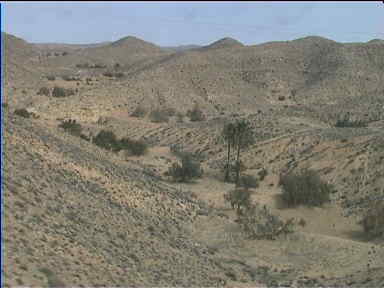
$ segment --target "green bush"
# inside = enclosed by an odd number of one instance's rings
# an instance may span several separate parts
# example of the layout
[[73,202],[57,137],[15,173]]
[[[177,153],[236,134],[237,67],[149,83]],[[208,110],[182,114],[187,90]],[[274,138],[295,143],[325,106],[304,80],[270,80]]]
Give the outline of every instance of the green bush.
[[192,180],[193,179],[202,177],[203,173],[203,171],[201,167],[199,162],[193,159],[193,157],[189,154],[184,154],[181,158],[181,165],[178,163],[173,163],[171,167],[169,168],[168,173],[173,179],[176,182],[188,182]]
[[149,116],[151,121],[151,122],[158,123],[168,122],[169,120],[169,118],[166,112],[165,111],[156,109],[157,110],[151,111],[151,112]]
[[52,96],[54,97],[61,98],[73,95],[75,94],[75,92],[72,88],[66,89],[62,87],[55,86],[52,92]]
[[59,127],[64,129],[67,132],[75,136],[81,136],[82,128],[81,124],[77,123],[76,124],[76,120],[69,119],[64,121],[60,124],[59,123]]
[[56,77],[52,75],[48,75],[46,78],[48,79],[46,80],[52,81],[56,80]]
[[111,131],[105,130],[101,130],[96,136],[93,140],[93,143],[100,147],[108,150],[117,151],[121,150],[120,148],[120,144],[115,134]]
[[204,121],[205,119],[205,117],[202,111],[196,103],[192,111],[190,110],[187,111],[187,116],[191,119],[189,120],[194,122],[197,121]]
[[370,236],[373,237],[377,237],[384,236],[384,200],[378,200],[373,203],[363,216],[363,219],[358,223],[363,226],[364,231]]
[[257,179],[254,176],[250,175],[244,175],[240,177],[238,185],[248,190],[250,188],[257,188],[259,184]]
[[129,154],[137,156],[140,156],[145,155],[148,150],[148,144],[143,140],[134,140],[127,138],[122,138],[122,139],[118,141],[119,146],[119,150],[126,150]]
[[258,172],[258,174],[260,181],[263,181],[266,176],[268,175],[268,171],[264,168]]
[[280,177],[280,185],[282,186],[283,190],[282,198],[285,204],[289,207],[294,207],[299,205],[314,206],[320,206],[329,201],[330,199],[330,194],[333,190],[333,186],[323,181],[315,171],[308,169],[299,174],[289,173]]
[[14,114],[25,118],[30,118],[31,114],[31,113],[26,110],[25,108],[20,108],[22,109],[16,109],[14,112]]
[[339,118],[335,124],[335,127],[344,128],[357,128],[366,127],[367,125],[367,123],[361,120],[351,120],[350,117],[350,113],[347,113],[343,118]]
[[50,95],[50,91],[49,88],[45,87],[41,87],[37,93],[37,95],[41,95],[48,96]]
[[236,189],[228,191],[224,196],[224,200],[230,203],[232,209],[236,209],[237,215],[241,215],[246,208],[251,206],[251,191],[247,189],[236,188]]
[[295,224],[296,224],[293,217],[285,221],[277,216],[272,214],[270,210],[265,206],[256,203],[247,207],[245,211],[239,215],[238,222],[241,227],[248,237],[252,239],[259,239],[274,240],[281,234],[286,234],[294,232],[294,228]]

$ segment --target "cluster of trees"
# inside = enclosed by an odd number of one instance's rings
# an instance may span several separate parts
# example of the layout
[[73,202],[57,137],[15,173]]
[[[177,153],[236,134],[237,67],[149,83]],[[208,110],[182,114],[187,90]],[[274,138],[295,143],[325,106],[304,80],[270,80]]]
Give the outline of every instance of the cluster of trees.
[[[255,139],[250,123],[244,119],[238,119],[234,121],[226,124],[225,123],[222,133],[223,138],[226,143],[227,147],[227,158],[225,168],[225,173],[224,180],[227,182],[235,182],[237,187],[240,183],[241,161],[241,153],[243,149],[250,145],[254,143]],[[231,153],[235,153],[235,159],[234,164],[232,160]],[[234,171],[235,173],[235,179],[230,173]]]

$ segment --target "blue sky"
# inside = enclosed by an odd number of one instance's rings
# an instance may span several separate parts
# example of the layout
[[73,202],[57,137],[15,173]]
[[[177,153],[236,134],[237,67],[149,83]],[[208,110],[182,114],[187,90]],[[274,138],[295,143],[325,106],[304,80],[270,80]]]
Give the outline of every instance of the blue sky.
[[271,41],[290,40],[311,35],[321,36],[341,42],[363,42],[378,38],[384,39],[384,5],[381,1],[361,2],[216,2],[117,2],[10,2],[2,3],[4,13],[2,27],[7,32],[31,42],[92,43],[117,40],[129,35],[163,46],[194,44],[204,45],[225,37],[232,37],[248,45]]

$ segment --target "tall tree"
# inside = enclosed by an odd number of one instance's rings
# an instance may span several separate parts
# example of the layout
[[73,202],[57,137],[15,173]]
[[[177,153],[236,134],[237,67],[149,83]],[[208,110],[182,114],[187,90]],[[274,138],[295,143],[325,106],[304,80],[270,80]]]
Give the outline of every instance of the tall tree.
[[247,120],[242,119],[238,119],[225,125],[222,132],[223,137],[227,144],[227,162],[225,172],[225,181],[230,181],[230,172],[232,166],[230,162],[232,149],[236,154],[235,168],[236,174],[235,182],[238,186],[240,175],[241,164],[240,158],[241,154],[241,150],[254,142],[254,138],[250,124]]
[[234,123],[230,122],[230,123],[225,124],[222,133],[224,139],[227,144],[227,163],[225,169],[225,181],[228,182],[230,181],[230,164],[231,146],[235,146],[235,130],[236,128]]

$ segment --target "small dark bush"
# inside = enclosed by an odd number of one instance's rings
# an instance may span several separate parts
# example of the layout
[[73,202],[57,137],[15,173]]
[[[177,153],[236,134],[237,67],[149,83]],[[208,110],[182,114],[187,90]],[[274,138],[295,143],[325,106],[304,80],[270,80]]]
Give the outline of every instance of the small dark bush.
[[239,186],[245,188],[247,191],[250,188],[257,188],[259,184],[257,179],[254,176],[250,175],[244,175],[240,177],[239,182]]
[[260,177],[260,181],[263,181],[264,179],[268,174],[267,170],[263,168],[263,169],[258,172],[258,176]]
[[139,117],[141,118],[145,116],[147,112],[145,108],[143,106],[139,105],[140,106],[137,106],[135,110],[132,112],[130,116],[135,117]]
[[205,117],[202,111],[199,107],[200,106],[196,105],[195,106],[192,111],[188,110],[187,112],[187,116],[189,117],[191,121],[204,121],[205,119]]
[[173,163],[173,165],[169,168],[168,173],[173,179],[176,182],[188,182],[193,179],[195,178],[199,178],[203,175],[203,171],[200,166],[199,162],[194,160],[191,155],[188,154],[184,154],[186,155],[183,155],[181,161],[181,165],[178,163]]
[[319,176],[315,171],[306,169],[300,174],[289,173],[280,177],[280,185],[282,185],[283,191],[282,198],[285,204],[289,207],[294,207],[299,205],[314,206],[320,206],[329,201],[330,200],[329,196],[333,190],[333,186],[321,180]]
[[47,79],[47,80],[51,81],[55,81],[56,79],[56,77],[52,75],[50,75],[46,77]]
[[64,129],[67,132],[75,136],[81,136],[82,128],[81,124],[77,123],[76,120],[69,119],[64,121],[60,124],[59,123],[59,127]]
[[239,215],[238,222],[242,229],[247,234],[249,238],[254,239],[260,239],[275,240],[279,235],[292,233],[294,231],[295,221],[293,217],[285,221],[279,217],[272,214],[270,210],[264,205],[256,203],[246,207],[244,212]]
[[75,67],[80,68],[89,68],[90,64],[89,66],[89,63],[80,63],[75,65],[77,66]]
[[37,93],[37,95],[41,95],[48,96],[50,95],[50,91],[49,88],[45,87],[41,87]]
[[241,215],[246,208],[251,206],[251,191],[247,189],[235,188],[237,189],[231,190],[225,194],[224,195],[224,199],[231,204],[232,209],[236,209],[237,215]]
[[116,136],[112,131],[102,130],[96,135],[97,136],[93,139],[93,143],[100,147],[108,150],[117,151],[121,150],[119,141],[118,141]]
[[150,115],[149,115],[151,122],[158,123],[168,122],[169,120],[169,118],[166,112],[162,110],[160,110],[156,109],[158,110],[151,111]]
[[52,92],[52,96],[55,97],[66,97],[66,89],[64,88],[55,86]]
[[119,150],[126,150],[129,154],[137,156],[140,156],[145,155],[148,150],[148,146],[146,142],[143,140],[134,140],[127,138],[121,138],[123,139],[119,140]]
[[55,86],[52,92],[52,96],[54,97],[61,98],[70,96],[75,94],[75,90],[71,88],[66,89],[62,87]]
[[122,72],[114,72],[106,71],[108,72],[104,72],[103,75],[107,77],[114,78],[121,78],[125,76],[126,75]]
[[280,101],[284,101],[285,100],[285,96],[282,95],[278,97],[279,102]]
[[376,200],[365,213],[362,220],[361,220],[359,224],[363,226],[364,231],[370,236],[373,237],[377,237],[384,236],[384,200]]
[[366,127],[367,125],[367,123],[361,120],[352,120],[350,119],[350,115],[348,112],[343,118],[339,118],[335,124],[335,127],[344,128],[357,128]]
[[62,56],[64,56],[68,55],[68,52],[64,51],[63,53],[62,51]]
[[111,72],[105,72],[104,71],[103,76],[108,77],[114,77],[114,74]]
[[80,78],[76,76],[65,75],[61,77],[63,78],[62,79],[66,81],[80,81]]
[[30,113],[24,108],[20,108],[22,109],[16,109],[14,112],[14,114],[25,118],[30,118],[31,114],[32,113]]

